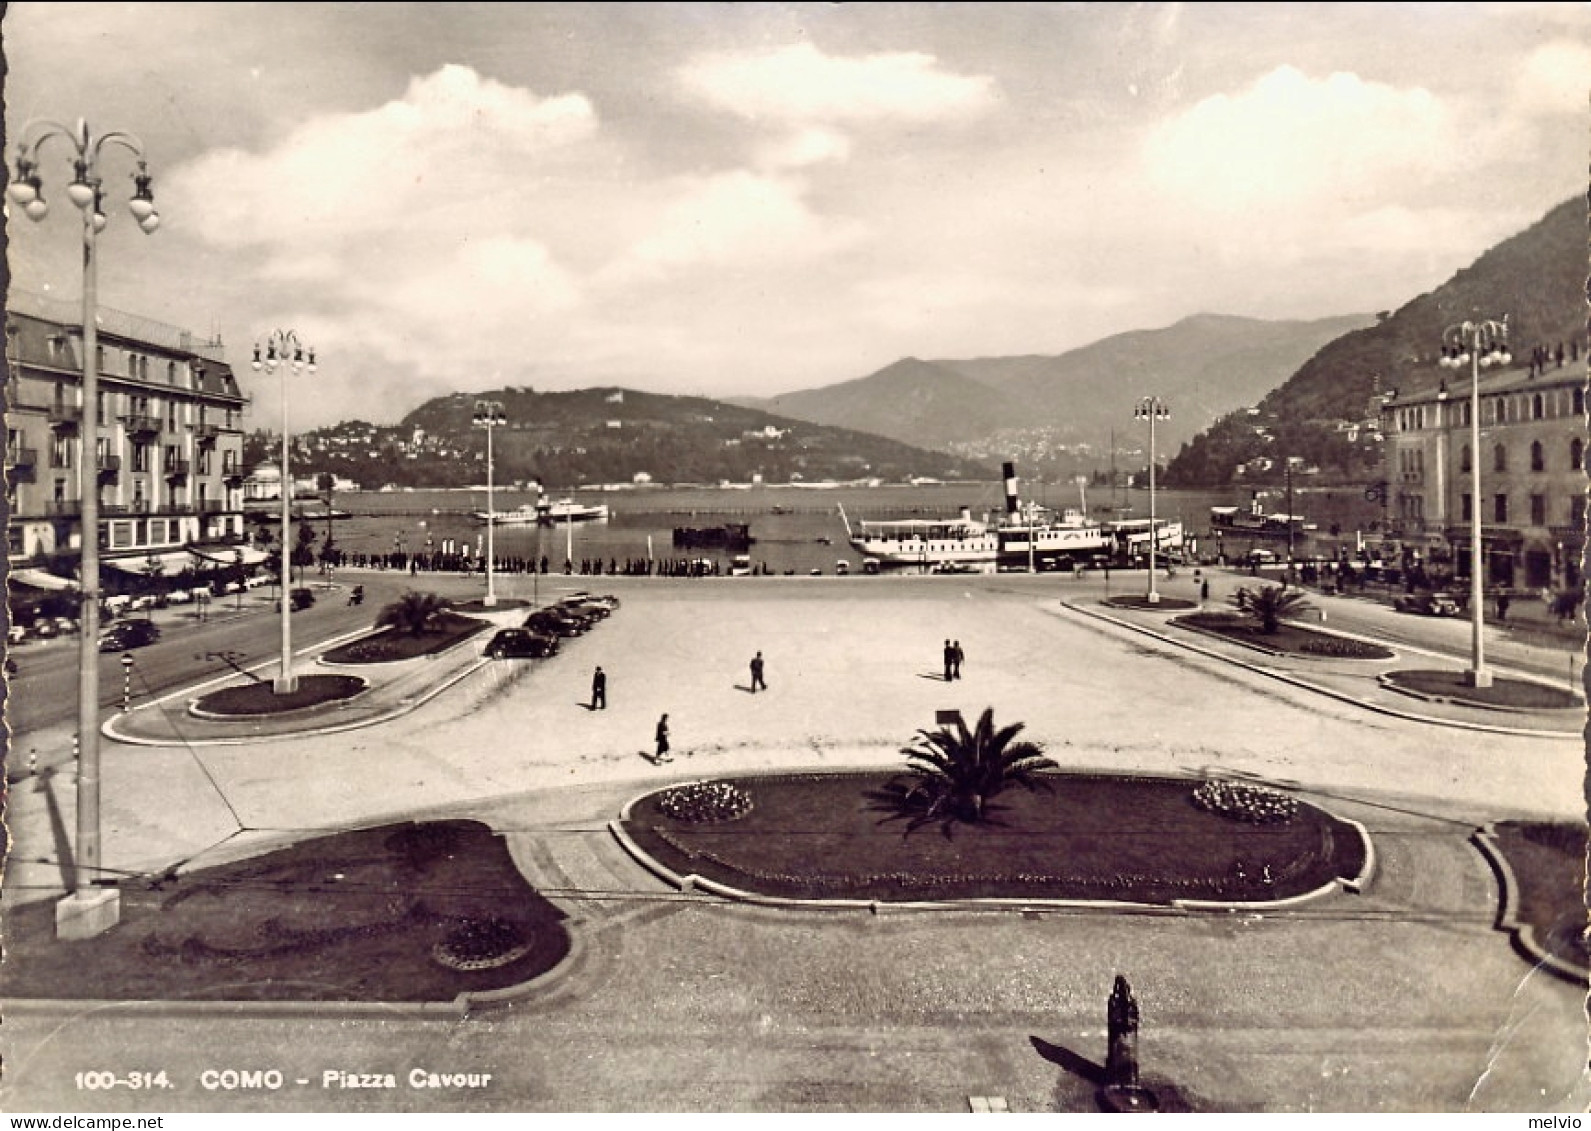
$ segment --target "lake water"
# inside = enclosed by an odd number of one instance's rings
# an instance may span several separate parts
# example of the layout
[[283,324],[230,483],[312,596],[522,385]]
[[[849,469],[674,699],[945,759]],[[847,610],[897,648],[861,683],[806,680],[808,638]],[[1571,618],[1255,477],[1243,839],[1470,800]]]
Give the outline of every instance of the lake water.
[[[1004,487],[998,482],[909,486],[847,486],[828,489],[759,486],[748,489],[686,488],[551,492],[556,497],[609,505],[609,520],[548,526],[495,524],[496,555],[536,560],[545,555],[557,570],[567,556],[578,566],[583,559],[614,561],[708,558],[727,571],[729,551],[675,549],[672,536],[676,527],[710,527],[730,523],[750,525],[752,565],[776,573],[834,572],[840,560],[859,571],[862,558],[848,545],[841,507],[849,520],[954,516],[963,505],[979,518],[1004,511]],[[335,522],[335,540],[344,553],[369,554],[445,552],[485,547],[485,525],[473,515],[488,508],[485,489],[398,492],[354,492],[335,495],[333,508],[350,516]],[[1356,545],[1356,531],[1370,537],[1381,516],[1380,504],[1367,501],[1362,490],[1344,488],[1329,490],[1295,489],[1293,507],[1319,528],[1297,551]],[[1148,491],[1024,483],[1033,500],[1057,509],[1086,506],[1095,518],[1149,516]],[[1158,517],[1181,520],[1189,533],[1199,536],[1201,552],[1217,552],[1207,521],[1211,505],[1247,505],[1247,492],[1156,491],[1154,508]],[[496,490],[492,502],[499,513],[536,501],[534,492]],[[1276,545],[1227,536],[1220,549],[1233,557],[1254,545]],[[1261,498],[1266,510],[1286,510],[1285,495],[1277,491]],[[1329,537],[1331,524],[1339,526],[1340,537]]]

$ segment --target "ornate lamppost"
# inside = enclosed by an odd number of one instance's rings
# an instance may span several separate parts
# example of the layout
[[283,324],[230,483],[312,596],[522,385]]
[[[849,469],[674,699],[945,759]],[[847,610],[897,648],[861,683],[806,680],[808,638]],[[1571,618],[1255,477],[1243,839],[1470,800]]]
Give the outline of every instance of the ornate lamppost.
[[1135,407],[1135,418],[1148,421],[1149,449],[1149,503],[1150,511],[1147,602],[1151,604],[1158,604],[1160,600],[1156,585],[1156,552],[1158,537],[1156,513],[1156,468],[1155,431],[1157,422],[1169,419],[1169,408],[1159,397],[1149,396],[1141,399]]
[[1470,418],[1471,522],[1470,568],[1471,574],[1472,666],[1466,674],[1466,682],[1472,687],[1485,688],[1492,685],[1491,673],[1485,668],[1483,636],[1484,613],[1483,554],[1481,515],[1479,373],[1481,368],[1508,364],[1512,359],[1507,347],[1507,316],[1500,320],[1465,321],[1447,328],[1443,335],[1443,353],[1438,363],[1444,368],[1460,370],[1468,365],[1471,375]]
[[497,602],[494,585],[495,577],[495,561],[494,528],[495,523],[493,465],[493,431],[507,422],[501,402],[478,400],[475,404],[472,422],[475,426],[484,428],[486,433],[487,480],[487,529],[486,566],[487,588],[484,605],[492,608]]
[[316,367],[314,348],[302,345],[294,330],[277,330],[271,333],[263,349],[256,342],[252,364],[254,370],[274,374],[280,369],[282,374],[281,389],[282,443],[280,487],[281,499],[281,572],[280,625],[281,655],[279,677],[274,681],[273,690],[276,695],[292,695],[297,689],[297,680],[292,670],[291,629],[291,508],[293,491],[290,467],[290,436],[288,411],[287,376],[290,369],[294,377],[302,373],[314,374]]
[[[101,872],[99,728],[99,516],[97,440],[98,430],[97,237],[106,225],[100,162],[108,146],[128,150],[138,161],[128,208],[144,233],[152,234],[159,226],[142,142],[129,133],[114,131],[95,136],[81,119],[72,127],[48,120],[28,124],[23,130],[7,195],[33,221],[42,221],[48,212],[38,168],[44,146],[59,138],[71,145],[74,173],[65,193],[82,214],[82,397],[78,473],[80,513],[80,646],[78,704],[78,760],[76,874],[93,884]],[[57,935],[63,938],[91,938],[119,921],[119,891],[113,887],[85,891],[79,879],[76,889],[57,905]]]

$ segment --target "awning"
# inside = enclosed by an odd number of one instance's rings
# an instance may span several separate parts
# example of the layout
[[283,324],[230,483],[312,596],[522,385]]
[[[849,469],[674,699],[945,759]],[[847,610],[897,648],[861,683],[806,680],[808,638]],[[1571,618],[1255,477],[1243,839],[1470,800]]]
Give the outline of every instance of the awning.
[[255,548],[239,545],[194,545],[189,548],[192,554],[199,559],[197,564],[202,568],[237,565],[252,566],[268,560],[272,555]]
[[124,558],[102,559],[101,566],[126,574],[146,578],[150,576],[152,561],[159,564],[159,576],[171,576],[194,566],[194,560],[187,550],[140,555]]
[[43,591],[58,592],[79,589],[79,584],[74,580],[60,577],[39,569],[24,568],[10,570],[8,575],[10,582]]

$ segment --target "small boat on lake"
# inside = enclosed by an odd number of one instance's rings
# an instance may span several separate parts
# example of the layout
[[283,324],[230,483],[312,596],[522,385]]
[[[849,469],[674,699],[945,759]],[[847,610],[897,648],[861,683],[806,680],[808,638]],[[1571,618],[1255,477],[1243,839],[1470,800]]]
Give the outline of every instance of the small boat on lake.
[[595,521],[606,521],[609,517],[609,509],[606,504],[581,504],[570,498],[551,501],[544,500],[536,505],[537,520],[548,525],[570,522]]
[[490,521],[494,525],[524,525],[535,524],[539,519],[539,508],[537,504],[526,504],[509,511],[474,512],[474,518],[483,523]]

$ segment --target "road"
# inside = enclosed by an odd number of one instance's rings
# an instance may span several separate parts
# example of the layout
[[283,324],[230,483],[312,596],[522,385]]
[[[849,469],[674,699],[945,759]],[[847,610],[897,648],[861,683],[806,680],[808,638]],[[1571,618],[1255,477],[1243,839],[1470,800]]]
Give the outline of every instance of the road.
[[[262,588],[212,601],[202,621],[195,606],[183,605],[152,612],[163,633],[160,642],[128,652],[134,658],[132,689],[135,701],[269,661],[280,656],[280,623],[273,589]],[[19,669],[11,678],[6,706],[11,731],[18,736],[71,722],[77,715],[76,686],[80,649],[76,635],[26,643],[10,652]],[[317,605],[292,615],[294,652],[369,626],[383,603],[406,586],[396,575],[378,575],[337,582],[334,588],[316,588]],[[120,709],[124,691],[123,653],[104,653],[99,656],[100,706],[106,713]],[[356,608],[347,604],[347,592],[353,583],[366,585],[366,601]]]

